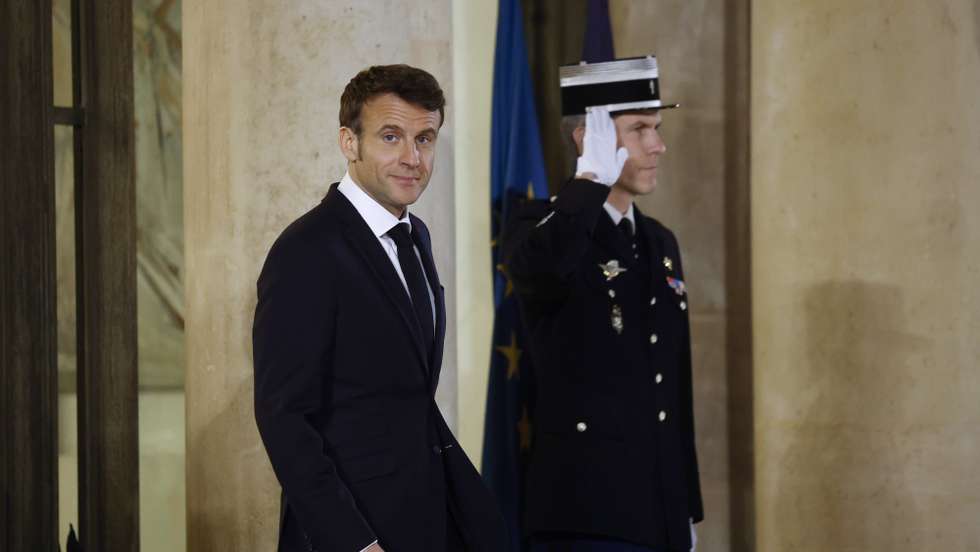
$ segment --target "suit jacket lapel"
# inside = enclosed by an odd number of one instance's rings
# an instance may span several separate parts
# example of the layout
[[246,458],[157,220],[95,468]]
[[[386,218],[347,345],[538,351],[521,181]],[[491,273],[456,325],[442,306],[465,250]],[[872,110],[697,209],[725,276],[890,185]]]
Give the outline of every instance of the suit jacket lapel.
[[[416,245],[419,250],[424,270],[433,294],[435,306],[435,340],[432,357],[429,363],[429,368],[431,380],[431,392],[435,392],[441,370],[441,364],[446,331],[445,297],[434,262],[429,234],[419,231],[413,232],[416,237]],[[415,217],[411,215],[413,228],[423,228],[422,223]]]
[[393,266],[390,259],[384,251],[378,240],[350,202],[337,189],[334,183],[324,200],[326,204],[335,206],[337,212],[345,221],[345,237],[351,246],[364,260],[376,278],[376,282],[388,298],[411,335],[415,350],[419,357],[423,368],[423,375],[427,380],[426,366],[428,362],[424,349],[419,326],[404,287]]

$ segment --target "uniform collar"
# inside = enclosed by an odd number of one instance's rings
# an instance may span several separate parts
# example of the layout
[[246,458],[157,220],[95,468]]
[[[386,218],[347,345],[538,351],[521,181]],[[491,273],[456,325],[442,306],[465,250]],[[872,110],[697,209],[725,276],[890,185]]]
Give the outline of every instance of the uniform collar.
[[625,214],[621,213],[613,206],[608,202],[604,202],[603,207],[611,219],[614,226],[617,226],[624,217],[629,220],[633,228],[636,228],[633,202],[632,204],[631,202],[628,209]]

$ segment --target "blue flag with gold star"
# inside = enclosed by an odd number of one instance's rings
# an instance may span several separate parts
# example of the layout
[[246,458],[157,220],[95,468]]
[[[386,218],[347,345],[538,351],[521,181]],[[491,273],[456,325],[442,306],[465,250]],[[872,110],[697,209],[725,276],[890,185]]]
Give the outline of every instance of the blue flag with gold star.
[[525,354],[525,339],[517,303],[497,246],[500,233],[511,212],[522,199],[547,197],[547,182],[527,57],[520,0],[500,0],[496,38],[492,111],[491,166],[491,187],[495,314],[487,400],[482,466],[483,476],[497,499],[509,527],[513,552],[522,551],[523,482],[526,457],[530,450],[531,429],[528,411],[533,393],[533,378],[529,354]]

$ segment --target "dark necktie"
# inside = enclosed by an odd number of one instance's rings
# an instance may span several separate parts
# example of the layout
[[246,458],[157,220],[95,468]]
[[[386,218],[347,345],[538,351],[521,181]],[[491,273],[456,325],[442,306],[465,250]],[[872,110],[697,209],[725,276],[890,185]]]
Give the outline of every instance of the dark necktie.
[[399,223],[386,233],[396,243],[399,264],[408,287],[413,308],[421,328],[427,354],[431,354],[434,343],[434,329],[432,308],[425,278],[419,259],[415,252],[413,242],[406,224]]
[[633,226],[631,222],[627,217],[623,217],[617,225],[617,227],[623,235],[628,242],[632,242],[633,238]]

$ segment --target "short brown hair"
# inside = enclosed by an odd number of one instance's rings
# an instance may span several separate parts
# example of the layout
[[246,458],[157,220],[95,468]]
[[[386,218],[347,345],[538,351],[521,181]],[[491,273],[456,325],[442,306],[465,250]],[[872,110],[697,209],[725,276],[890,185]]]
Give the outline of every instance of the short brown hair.
[[436,79],[429,72],[403,64],[370,67],[361,71],[347,84],[341,97],[339,116],[340,126],[350,128],[359,136],[362,130],[360,117],[363,105],[373,97],[389,93],[395,94],[404,101],[421,107],[429,111],[440,111],[440,128],[444,120],[445,96]]

